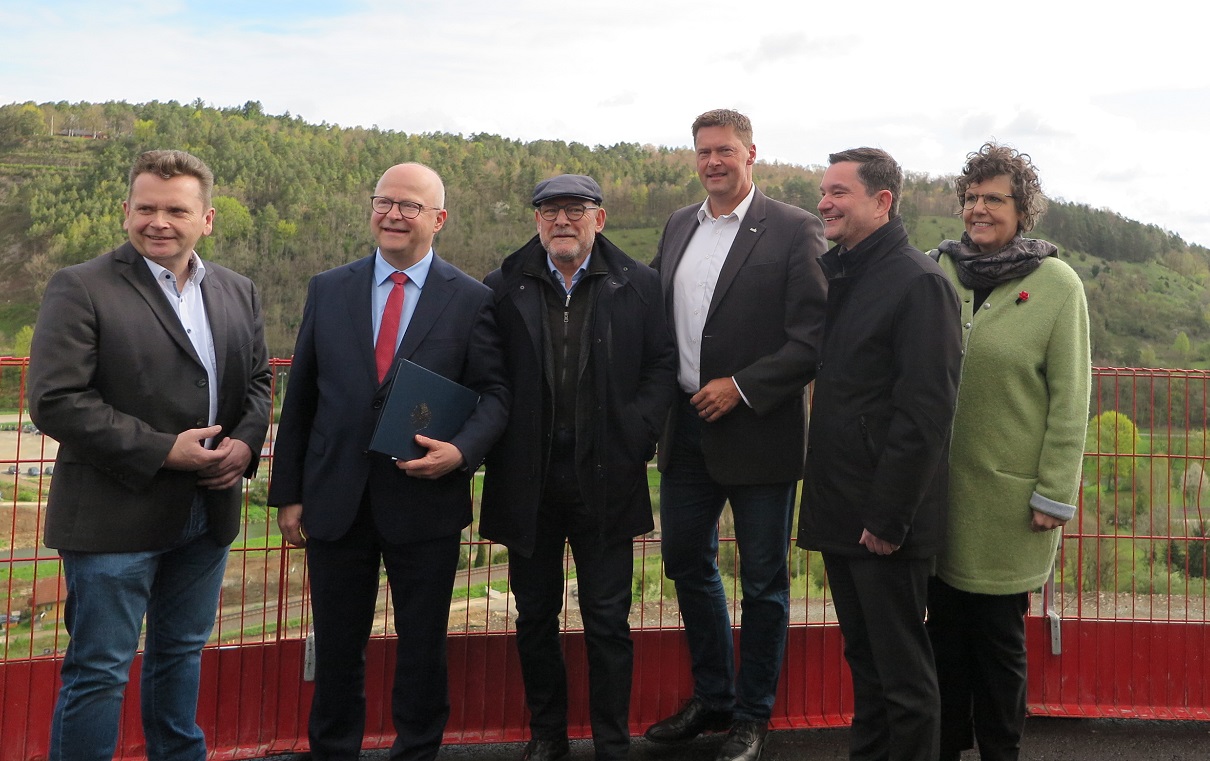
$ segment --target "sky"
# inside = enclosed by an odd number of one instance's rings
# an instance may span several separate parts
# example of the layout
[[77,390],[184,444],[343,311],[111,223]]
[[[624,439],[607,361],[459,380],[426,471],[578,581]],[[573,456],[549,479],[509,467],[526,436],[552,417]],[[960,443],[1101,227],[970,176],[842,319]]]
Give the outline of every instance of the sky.
[[691,145],[690,125],[696,114],[718,107],[734,108],[752,117],[758,159],[804,165],[825,165],[830,152],[865,144],[886,149],[909,171],[946,176],[959,172],[966,154],[993,138],[1032,155],[1047,196],[1101,208],[1178,233],[1187,241],[1210,246],[1210,72],[1207,27],[1189,16],[1195,4],[1165,0],[1131,3],[1018,0],[814,3],[795,0],[732,2],[657,0],[561,3],[526,0],[291,0],[123,0],[119,2],[0,0],[0,102],[202,101],[219,108],[259,100],[268,114],[290,113],[311,122],[409,132],[490,133],[521,140],[554,139],[596,146],[622,142],[682,147]]

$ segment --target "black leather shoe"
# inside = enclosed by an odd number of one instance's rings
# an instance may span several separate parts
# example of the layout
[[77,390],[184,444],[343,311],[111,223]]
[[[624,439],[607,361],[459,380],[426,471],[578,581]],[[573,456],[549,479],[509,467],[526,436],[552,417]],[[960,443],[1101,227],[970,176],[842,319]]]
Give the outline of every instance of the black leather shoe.
[[767,724],[762,722],[739,720],[733,724],[727,737],[716,756],[715,761],[758,761],[768,732]]
[[648,740],[659,743],[672,743],[685,741],[693,738],[706,731],[725,731],[731,726],[732,712],[710,709],[700,698],[694,697],[676,714],[654,724],[646,730],[645,736]]
[[548,740],[533,738],[528,742],[520,761],[558,761],[568,756],[569,752],[569,744],[566,738],[555,740]]

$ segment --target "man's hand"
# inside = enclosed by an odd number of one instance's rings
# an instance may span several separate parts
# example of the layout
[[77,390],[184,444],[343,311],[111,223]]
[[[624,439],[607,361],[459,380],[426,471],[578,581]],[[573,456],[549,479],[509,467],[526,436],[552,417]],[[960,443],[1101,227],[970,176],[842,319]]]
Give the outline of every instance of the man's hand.
[[226,456],[217,450],[205,449],[204,441],[221,433],[221,426],[215,425],[210,427],[186,430],[177,435],[176,439],[162,466],[168,469],[184,471],[200,471],[216,464]]
[[304,547],[308,541],[303,529],[302,522],[303,504],[297,503],[279,507],[277,515],[277,523],[284,539],[290,544],[297,547]]
[[225,489],[238,484],[251,461],[252,453],[247,444],[241,440],[226,437],[213,451],[223,455],[223,459],[199,471],[200,477],[197,485],[212,489]]
[[415,438],[416,443],[428,450],[427,454],[421,458],[407,461],[396,461],[396,466],[410,476],[421,478],[436,479],[441,477],[466,464],[462,454],[453,444],[417,434]]
[[1046,514],[1034,509],[1031,516],[1031,531],[1036,532],[1044,532],[1060,528],[1065,525],[1066,521]]
[[901,546],[892,544],[875,536],[864,528],[859,543],[871,552],[880,555],[889,555],[898,550]]
[[697,410],[701,418],[707,422],[715,422],[734,408],[741,399],[738,388],[733,380],[728,377],[713,379],[691,397],[690,401]]

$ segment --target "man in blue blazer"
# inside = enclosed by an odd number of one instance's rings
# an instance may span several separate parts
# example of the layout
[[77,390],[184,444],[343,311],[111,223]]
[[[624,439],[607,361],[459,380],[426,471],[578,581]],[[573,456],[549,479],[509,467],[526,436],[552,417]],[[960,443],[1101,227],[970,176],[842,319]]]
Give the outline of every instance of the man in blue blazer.
[[[446,221],[443,184],[435,172],[420,164],[400,164],[384,172],[372,198],[371,228],[378,245],[372,256],[315,276],[310,283],[276,440],[269,504],[278,507],[278,523],[287,542],[307,549],[316,651],[315,689],[308,731],[314,760],[357,760],[365,725],[364,649],[370,635],[379,588],[379,562],[386,566],[398,638],[391,711],[397,735],[390,759],[430,759],[436,757],[449,711],[445,641],[451,592],[459,555],[461,530],[472,520],[470,478],[506,425],[508,400],[490,290],[433,254],[432,241]],[[391,367],[403,357],[480,393],[479,404],[459,432],[447,442],[416,436],[428,453],[418,459],[398,462],[366,449],[391,382]]]

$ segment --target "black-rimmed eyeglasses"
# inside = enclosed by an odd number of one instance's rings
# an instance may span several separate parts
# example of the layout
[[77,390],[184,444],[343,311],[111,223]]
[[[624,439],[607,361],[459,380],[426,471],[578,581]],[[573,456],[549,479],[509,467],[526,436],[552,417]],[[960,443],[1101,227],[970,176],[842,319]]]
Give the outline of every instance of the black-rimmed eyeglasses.
[[549,222],[556,221],[560,211],[564,211],[569,222],[576,222],[583,218],[586,213],[591,210],[596,210],[600,208],[599,206],[587,205],[579,203],[570,203],[572,204],[558,205],[552,204],[539,207],[538,212],[542,219]]
[[423,210],[439,210],[438,207],[427,206],[411,201],[396,201],[384,196],[371,196],[371,204],[374,211],[385,215],[390,213],[393,206],[398,206],[401,215],[407,219],[415,219]]

